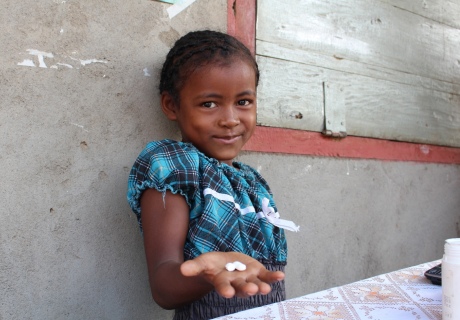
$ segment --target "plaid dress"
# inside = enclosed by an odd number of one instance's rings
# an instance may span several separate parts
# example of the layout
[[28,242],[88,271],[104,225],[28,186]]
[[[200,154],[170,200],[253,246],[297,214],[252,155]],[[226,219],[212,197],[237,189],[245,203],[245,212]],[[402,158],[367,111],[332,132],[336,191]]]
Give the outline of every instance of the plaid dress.
[[[149,143],[136,160],[129,174],[127,199],[138,220],[139,225],[142,231],[140,198],[144,190],[151,188],[163,193],[167,191],[183,195],[190,209],[189,229],[184,248],[184,260],[192,259],[203,253],[214,251],[226,252],[231,251],[241,252],[255,258],[271,270],[284,270],[287,258],[287,248],[284,230],[273,225],[261,213],[268,209],[277,212],[272,194],[267,183],[256,170],[240,162],[234,162],[232,167],[204,155],[191,144],[169,140],[162,140]],[[241,310],[248,308],[277,301],[284,299],[284,282],[275,285],[273,296],[256,296],[249,299],[225,299],[212,292],[206,304],[210,304],[211,309],[226,309],[214,311],[201,310],[203,307],[198,300],[200,310],[196,314],[190,314],[190,307],[186,307],[184,317],[179,317],[177,311],[175,319],[198,319],[215,317],[240,310],[234,308],[235,304],[240,304]],[[253,305],[250,299],[255,300]]]

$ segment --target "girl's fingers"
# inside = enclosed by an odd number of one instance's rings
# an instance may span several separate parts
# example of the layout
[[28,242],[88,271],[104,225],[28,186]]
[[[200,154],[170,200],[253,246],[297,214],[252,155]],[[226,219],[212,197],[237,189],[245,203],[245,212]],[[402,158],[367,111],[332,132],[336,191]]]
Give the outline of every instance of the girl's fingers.
[[[244,298],[258,294],[268,294],[271,290],[270,284],[284,279],[284,273],[280,271],[273,272],[269,271],[261,264],[253,259],[241,254],[233,254],[212,252],[214,253],[206,253],[194,259],[182,263],[180,267],[181,273],[185,276],[189,277],[196,276],[201,276],[214,286],[217,293],[226,298],[230,298],[236,296]],[[225,264],[229,261],[241,261],[248,267],[243,271],[226,271]]]
[[218,293],[225,298],[232,298],[235,294],[236,293],[235,289],[230,283],[228,280],[223,278],[223,279],[214,283],[214,287],[217,293]]
[[233,280],[232,280],[231,284],[236,292],[237,297],[245,297],[252,296],[258,293],[259,289],[257,285],[251,282],[247,282],[246,279],[242,278],[237,278]]
[[253,283],[253,284],[257,286],[259,295],[260,294],[264,294],[262,295],[268,294],[271,290],[271,286],[267,283],[261,280],[257,277],[255,276],[251,276],[253,277],[248,278],[247,282]]
[[280,271],[270,272],[272,271],[265,270],[258,275],[258,278],[263,281],[268,283],[272,283],[283,280],[285,276],[284,272]]

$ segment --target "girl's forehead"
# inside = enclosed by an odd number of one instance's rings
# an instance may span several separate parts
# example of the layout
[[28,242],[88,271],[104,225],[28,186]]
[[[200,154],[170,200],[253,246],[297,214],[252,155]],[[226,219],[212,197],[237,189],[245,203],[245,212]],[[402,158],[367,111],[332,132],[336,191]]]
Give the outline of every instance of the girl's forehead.
[[238,59],[232,58],[234,59],[226,60],[220,59],[218,60],[214,60],[205,64],[198,65],[193,67],[190,71],[186,77],[188,78],[199,73],[208,73],[212,71],[231,70],[245,70],[245,72],[252,72],[255,78],[256,72],[252,63],[244,59]]
[[179,94],[182,98],[187,99],[191,97],[196,97],[213,93],[222,96],[232,96],[240,94],[244,92],[256,94],[257,87],[256,82],[256,75],[251,65],[242,61],[241,61],[230,64],[211,64],[195,69],[183,82],[183,84],[179,90]]
[[256,92],[258,84],[258,70],[256,64],[243,57],[230,57],[226,59],[214,59],[211,61],[188,67],[187,70],[183,70],[176,87],[177,93],[177,102],[180,103],[181,95],[183,99],[184,90],[187,86],[189,94],[192,87],[195,90],[201,90],[205,89],[209,90],[219,83],[225,83],[227,88],[230,84],[232,86],[244,86],[250,90]]

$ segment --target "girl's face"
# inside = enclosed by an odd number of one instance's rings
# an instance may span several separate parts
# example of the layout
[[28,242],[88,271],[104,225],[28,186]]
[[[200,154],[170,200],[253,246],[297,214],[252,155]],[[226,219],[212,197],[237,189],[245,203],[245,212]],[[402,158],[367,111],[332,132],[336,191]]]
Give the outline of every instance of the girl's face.
[[180,99],[180,105],[176,106],[171,98],[167,93],[162,95],[162,101],[163,109],[169,119],[177,121],[182,135],[182,141],[191,143],[202,152],[208,156],[230,165],[241,149],[251,136],[256,126],[256,79],[254,69],[246,61],[236,60],[227,66],[212,64],[197,69],[188,77],[179,93]]

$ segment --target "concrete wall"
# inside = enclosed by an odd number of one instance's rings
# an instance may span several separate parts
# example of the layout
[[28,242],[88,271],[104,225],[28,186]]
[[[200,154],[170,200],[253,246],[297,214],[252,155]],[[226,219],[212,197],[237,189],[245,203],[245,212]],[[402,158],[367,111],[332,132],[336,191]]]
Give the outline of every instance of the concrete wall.
[[[158,106],[157,77],[165,54],[176,39],[190,30],[209,28],[226,31],[226,0],[200,0],[171,20],[165,9],[170,5],[148,0],[86,0],[4,0],[0,9],[0,272],[0,319],[168,319],[172,312],[159,309],[151,300],[141,236],[125,199],[128,172],[136,156],[148,141],[167,137],[178,138],[177,129],[164,118]],[[302,225],[300,234],[288,234],[290,255],[287,275],[288,295],[292,297],[441,257],[444,238],[459,236],[460,209],[460,166],[326,158],[245,152],[240,158],[259,169],[272,186],[281,215]]]
[[269,182],[282,217],[288,217],[301,225],[299,233],[287,233],[289,256],[287,272],[287,295],[293,297],[354,281],[409,266],[442,258],[444,241],[448,237],[460,237],[460,167],[455,165],[424,164],[409,162],[386,162],[370,160],[355,160],[272,154],[251,153],[242,155],[240,159],[255,166]]

